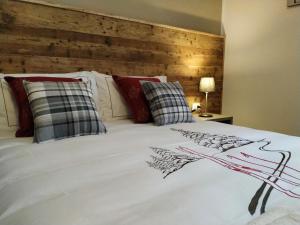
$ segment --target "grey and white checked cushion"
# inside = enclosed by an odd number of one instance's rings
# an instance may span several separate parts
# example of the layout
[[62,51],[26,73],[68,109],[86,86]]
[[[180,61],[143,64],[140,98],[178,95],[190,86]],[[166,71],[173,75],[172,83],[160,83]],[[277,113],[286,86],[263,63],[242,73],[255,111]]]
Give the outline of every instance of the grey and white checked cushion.
[[184,95],[183,90],[179,82],[170,83],[172,82],[165,83],[149,82],[145,81],[141,81],[141,82],[146,98],[148,101],[152,116],[156,125],[163,125],[176,123],[189,122],[194,122],[192,114],[189,108]]
[[53,139],[57,140],[70,137],[100,134],[98,133],[106,132],[106,129],[99,117],[93,97],[92,90],[83,82],[32,82],[24,81],[24,87],[26,91],[30,105],[34,120],[34,138],[37,143]]

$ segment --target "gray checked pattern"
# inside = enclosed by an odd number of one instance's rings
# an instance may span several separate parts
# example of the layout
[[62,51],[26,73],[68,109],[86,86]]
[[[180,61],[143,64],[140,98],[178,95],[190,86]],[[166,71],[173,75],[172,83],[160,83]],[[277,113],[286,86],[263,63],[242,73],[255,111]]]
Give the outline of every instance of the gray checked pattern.
[[183,92],[183,90],[179,82],[173,82],[175,83],[170,82],[166,83],[160,82],[162,83],[142,81],[141,82],[146,98],[148,101],[152,116],[154,120],[155,124],[160,126],[163,125],[179,123],[190,122],[194,122],[192,114],[189,108]]
[[53,139],[56,140],[72,137],[88,135],[93,135],[106,132],[106,128],[100,119],[96,109],[96,105],[93,99],[92,90],[83,82],[32,82],[24,81],[24,87],[26,91],[30,105],[34,120],[34,138],[37,143]]

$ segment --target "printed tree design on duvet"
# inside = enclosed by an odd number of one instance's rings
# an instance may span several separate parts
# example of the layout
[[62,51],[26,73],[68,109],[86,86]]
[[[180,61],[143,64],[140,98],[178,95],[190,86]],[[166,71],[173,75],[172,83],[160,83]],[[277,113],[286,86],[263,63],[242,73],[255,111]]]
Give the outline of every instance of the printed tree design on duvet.
[[[239,172],[263,181],[262,185],[258,189],[255,193],[250,202],[248,208],[249,213],[252,215],[256,212],[258,206],[261,205],[260,210],[261,215],[265,212],[266,205],[272,191],[274,189],[283,193],[290,197],[296,198],[300,199],[300,193],[296,193],[291,190],[295,187],[300,186],[300,178],[289,173],[300,173],[299,170],[292,168],[287,165],[291,158],[291,152],[284,150],[266,149],[272,142],[264,140],[253,141],[235,136],[221,135],[212,134],[201,132],[196,132],[173,128],[170,130],[178,132],[198,145],[208,148],[216,149],[221,153],[226,152],[231,149],[247,145],[253,143],[259,143],[263,144],[257,150],[281,155],[281,160],[277,162],[240,152],[240,156],[227,154],[225,158],[214,155],[202,153],[190,148],[186,148],[181,146],[176,147],[177,152],[166,149],[154,147],[150,147],[157,156],[151,155],[153,162],[146,162],[149,166],[159,170],[163,173],[164,178],[182,168],[189,163],[204,159],[209,160],[235,172]],[[269,173],[268,169],[274,170],[273,172]],[[249,159],[255,159],[256,161],[249,161]],[[285,178],[281,176],[285,174]],[[288,184],[292,187],[287,187]]]
[[151,162],[147,161],[147,164],[151,167],[159,170],[163,172],[164,178],[165,178],[172,173],[180,169],[184,166],[189,163],[194,162],[202,158],[197,157],[193,157],[185,154],[179,154],[175,152],[166,149],[160,148],[151,147],[151,149],[159,156],[155,156],[151,155],[151,157],[153,161]]
[[192,140],[197,144],[208,148],[213,148],[218,150],[222,152],[225,152],[230,149],[239,147],[250,144],[255,142],[249,140],[234,136],[220,135],[198,132],[188,131],[180,129],[172,129],[170,130],[176,131],[182,134],[183,136]]

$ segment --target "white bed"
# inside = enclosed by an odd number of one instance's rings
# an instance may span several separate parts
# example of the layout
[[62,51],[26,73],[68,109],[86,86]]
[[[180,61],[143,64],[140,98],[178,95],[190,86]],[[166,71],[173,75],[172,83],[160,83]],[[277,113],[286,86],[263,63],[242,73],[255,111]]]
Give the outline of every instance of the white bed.
[[[0,225],[161,225],[241,225],[255,219],[265,210],[266,214],[283,208],[287,211],[300,209],[300,138],[213,122],[202,122],[187,124],[177,124],[161,127],[150,124],[142,125],[134,124],[127,120],[106,123],[109,132],[103,135],[72,138],[43,144],[32,144],[31,138],[4,138],[0,140]],[[219,134],[213,138],[202,133]],[[220,141],[230,142],[216,148]],[[252,224],[263,224],[258,220]],[[261,195],[255,193],[261,188]],[[257,203],[253,200],[250,206],[251,199],[257,199]],[[240,138],[229,137],[233,135]],[[274,169],[279,165],[278,171]]]

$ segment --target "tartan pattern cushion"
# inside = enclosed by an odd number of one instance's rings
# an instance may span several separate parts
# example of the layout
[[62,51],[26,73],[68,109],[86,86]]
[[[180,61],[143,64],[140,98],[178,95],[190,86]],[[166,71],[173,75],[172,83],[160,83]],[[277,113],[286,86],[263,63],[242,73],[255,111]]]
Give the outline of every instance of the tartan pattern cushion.
[[16,132],[16,137],[32,137],[34,133],[34,126],[33,119],[29,103],[27,97],[27,95],[23,86],[23,80],[26,80],[32,82],[54,81],[57,82],[80,82],[81,80],[82,79],[77,79],[65,77],[42,77],[37,76],[27,77],[17,77],[5,76],[4,78],[5,80],[9,85],[14,95],[16,102],[18,106],[18,111],[19,127],[17,131]]
[[54,139],[55,140],[71,137],[98,134],[106,131],[106,129],[99,117],[93,97],[92,90],[83,82],[33,82],[23,81],[25,90],[27,94],[34,120],[34,140],[39,143],[45,141]]
[[152,116],[156,125],[162,125],[178,123],[187,122],[194,122],[192,114],[189,108],[184,95],[183,90],[179,82],[170,83],[172,82],[165,83],[149,82],[145,81],[141,81],[142,86],[146,97],[148,101]]

